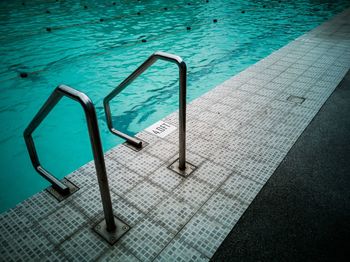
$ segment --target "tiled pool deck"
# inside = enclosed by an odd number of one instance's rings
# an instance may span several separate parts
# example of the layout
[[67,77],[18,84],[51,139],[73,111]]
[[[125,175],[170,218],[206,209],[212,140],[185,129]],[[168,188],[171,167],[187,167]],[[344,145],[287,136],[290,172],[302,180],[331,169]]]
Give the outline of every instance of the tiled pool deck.
[[[350,8],[336,17],[297,39],[189,104],[187,118],[187,146],[188,160],[199,168],[185,179],[166,168],[178,156],[178,131],[174,132],[164,138],[160,138],[144,131],[136,135],[150,144],[141,151],[136,152],[124,146],[119,146],[107,152],[105,156],[115,214],[132,227],[113,247],[108,244],[92,231],[91,227],[103,217],[102,208],[93,161],[66,177],[80,187],[79,191],[60,203],[45,191],[39,193],[0,216],[0,261],[24,260],[62,261],[66,260],[139,261],[208,261],[280,163],[298,138],[342,79],[350,67]],[[162,120],[177,127],[178,113],[174,113]],[[298,100],[287,100],[292,95],[306,99],[300,105]]]

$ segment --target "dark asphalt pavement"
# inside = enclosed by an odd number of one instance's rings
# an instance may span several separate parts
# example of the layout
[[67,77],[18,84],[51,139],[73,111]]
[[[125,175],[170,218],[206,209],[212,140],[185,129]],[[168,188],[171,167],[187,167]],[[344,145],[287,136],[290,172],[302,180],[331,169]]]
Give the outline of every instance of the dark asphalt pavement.
[[350,261],[350,72],[346,76],[292,148],[288,154],[214,255],[212,261]]

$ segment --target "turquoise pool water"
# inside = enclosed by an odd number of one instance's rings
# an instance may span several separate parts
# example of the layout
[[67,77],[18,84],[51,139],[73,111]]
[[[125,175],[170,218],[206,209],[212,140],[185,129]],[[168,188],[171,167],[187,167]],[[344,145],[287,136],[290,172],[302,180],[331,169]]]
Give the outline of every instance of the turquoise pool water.
[[[30,1],[0,1],[0,52],[1,56],[0,73],[0,126],[0,213],[49,185],[32,168],[22,135],[24,129],[55,87],[63,83],[86,93],[95,102],[105,151],[122,141],[109,133],[106,126],[102,103],[103,98],[153,52],[158,50],[173,53],[182,57],[188,65],[188,101],[195,98],[286,44],[349,6],[349,1],[331,1],[314,0],[276,1],[239,0],[233,1],[215,0],[160,1],[142,0],[96,1],[53,0],[49,1],[34,0]],[[177,109],[178,91],[176,66],[158,62],[111,103],[116,127],[130,134],[136,133]],[[64,98],[35,133],[35,139],[41,161],[45,167],[58,177],[62,177],[92,159],[91,151],[83,113],[80,106]],[[18,76],[24,72],[29,75],[24,78]]]

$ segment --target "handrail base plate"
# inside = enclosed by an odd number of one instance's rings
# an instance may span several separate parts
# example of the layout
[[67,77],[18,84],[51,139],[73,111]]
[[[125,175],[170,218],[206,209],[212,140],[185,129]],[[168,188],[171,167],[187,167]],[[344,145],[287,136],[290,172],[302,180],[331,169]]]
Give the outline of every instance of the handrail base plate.
[[62,194],[58,191],[52,186],[49,187],[45,190],[50,194],[60,202],[67,198],[79,190],[79,187],[74,184],[66,178],[64,178],[60,181],[68,187],[70,192],[69,193],[64,195]]
[[168,170],[169,169],[183,177],[187,177],[193,173],[197,168],[196,166],[186,161],[186,168],[184,170],[180,170],[179,167],[179,159],[178,159],[173,162],[173,163],[168,166]]
[[137,137],[136,138],[141,141],[142,141],[142,147],[138,148],[133,145],[127,141],[123,143],[123,145],[137,152],[140,151],[148,145],[150,144],[145,141]]
[[119,219],[115,216],[114,217],[114,218],[116,226],[116,230],[113,232],[108,232],[106,229],[106,223],[105,219],[103,219],[93,227],[93,231],[94,231],[106,241],[111,245],[114,245],[125,233],[129,231],[131,227]]

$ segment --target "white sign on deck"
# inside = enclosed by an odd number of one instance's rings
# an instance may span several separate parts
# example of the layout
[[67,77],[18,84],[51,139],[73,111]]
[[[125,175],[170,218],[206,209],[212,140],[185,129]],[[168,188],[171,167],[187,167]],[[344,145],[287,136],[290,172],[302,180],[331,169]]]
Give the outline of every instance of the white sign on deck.
[[169,124],[162,121],[160,121],[156,123],[145,129],[146,131],[159,137],[164,138],[175,130],[178,129],[174,126]]

